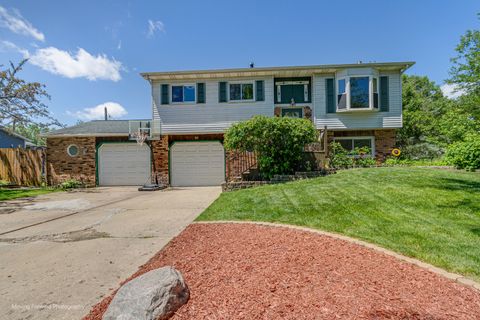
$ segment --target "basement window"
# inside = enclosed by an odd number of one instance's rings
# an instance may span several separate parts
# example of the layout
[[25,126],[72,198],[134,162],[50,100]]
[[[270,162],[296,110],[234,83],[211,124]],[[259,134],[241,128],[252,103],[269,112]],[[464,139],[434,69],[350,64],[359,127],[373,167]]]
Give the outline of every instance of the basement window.
[[79,154],[79,150],[78,146],[72,144],[67,147],[67,152],[70,157],[75,157]]
[[353,152],[356,148],[368,147],[370,151],[370,156],[374,157],[375,151],[374,136],[361,136],[357,137],[336,137],[335,136],[334,141],[339,143],[343,148],[349,152]]

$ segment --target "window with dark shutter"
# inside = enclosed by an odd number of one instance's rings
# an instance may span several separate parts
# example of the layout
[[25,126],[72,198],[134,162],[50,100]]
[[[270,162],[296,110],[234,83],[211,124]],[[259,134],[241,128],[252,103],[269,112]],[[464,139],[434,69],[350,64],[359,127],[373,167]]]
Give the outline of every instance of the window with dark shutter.
[[336,113],[335,94],[334,79],[332,78],[330,79],[326,79],[326,101],[327,113]]
[[219,102],[227,102],[227,82],[219,82]]
[[384,112],[388,112],[389,110],[389,77],[387,76],[381,76],[380,79],[380,111]]
[[264,81],[262,80],[257,80],[256,83],[256,101],[264,101]]
[[205,93],[205,83],[197,83],[197,103],[204,103],[206,102]]
[[161,104],[166,105],[164,104],[169,104],[169,85],[167,84],[162,84],[161,87]]

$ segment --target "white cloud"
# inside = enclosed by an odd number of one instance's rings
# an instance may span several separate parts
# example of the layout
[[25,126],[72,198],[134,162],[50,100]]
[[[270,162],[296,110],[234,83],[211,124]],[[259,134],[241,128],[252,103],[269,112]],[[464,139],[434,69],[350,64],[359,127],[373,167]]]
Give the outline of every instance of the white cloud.
[[94,56],[80,47],[76,54],[72,55],[70,52],[61,50],[54,47],[48,47],[36,50],[34,54],[30,55],[30,63],[39,67],[49,72],[69,78],[79,78],[83,77],[92,80],[107,80],[118,81],[121,79],[120,70],[122,70],[122,63],[113,59],[109,59],[106,55],[102,54]]
[[118,103],[114,102],[106,102],[91,108],[85,108],[79,111],[72,112],[67,110],[67,114],[81,120],[100,120],[104,119],[104,109],[106,106],[108,114],[111,118],[116,119],[126,115],[128,113],[124,107]]
[[464,94],[465,94],[465,91],[459,88],[458,87],[457,85],[453,84],[448,84],[446,83],[442,85],[441,88],[442,91],[445,96],[451,99],[455,99],[459,97]]
[[151,20],[148,20],[148,28],[147,37],[153,37],[154,35],[157,31],[159,32],[166,33],[165,27],[163,22],[159,20],[155,21]]
[[3,40],[1,43],[1,49],[4,50],[12,50],[17,51],[22,54],[24,58],[28,58],[29,57],[29,53],[27,49],[22,48],[11,42],[6,40]]
[[21,34],[23,35],[30,36],[39,41],[44,41],[45,37],[43,33],[36,29],[29,21],[25,20],[17,10],[11,10],[11,12],[4,8],[5,7],[0,6],[0,26],[4,27],[17,34]]

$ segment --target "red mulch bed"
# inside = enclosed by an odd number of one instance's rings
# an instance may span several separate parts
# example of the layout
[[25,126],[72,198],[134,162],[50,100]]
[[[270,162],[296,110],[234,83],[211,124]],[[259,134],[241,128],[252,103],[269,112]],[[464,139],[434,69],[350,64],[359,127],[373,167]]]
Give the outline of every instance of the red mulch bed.
[[[191,291],[190,301],[176,312],[172,319],[429,319],[480,319],[480,292],[395,258],[349,242],[308,232],[290,229],[248,224],[195,224],[190,226],[157,254],[127,281],[150,270],[170,264],[182,272]],[[100,319],[113,297],[107,297],[93,308],[85,319]]]

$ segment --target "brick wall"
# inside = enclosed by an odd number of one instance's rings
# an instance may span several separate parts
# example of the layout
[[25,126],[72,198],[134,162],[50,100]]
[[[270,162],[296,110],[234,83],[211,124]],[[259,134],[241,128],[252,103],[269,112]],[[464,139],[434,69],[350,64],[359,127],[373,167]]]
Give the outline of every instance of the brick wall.
[[390,155],[392,150],[396,144],[396,131],[393,129],[386,130],[375,130],[375,146],[376,156],[377,162],[385,162],[386,157]]
[[[47,180],[49,185],[56,185],[68,179],[75,179],[81,181],[87,186],[95,186],[95,146],[96,144],[95,137],[65,137],[61,138],[47,138],[47,145],[46,157],[47,165]],[[71,157],[67,152],[67,147],[73,144],[79,148],[78,156]]]
[[161,136],[159,140],[151,140],[151,147],[153,154],[153,158],[152,171],[157,178],[159,184],[168,185],[169,183],[169,152],[168,154],[169,146],[169,136],[165,135]]

